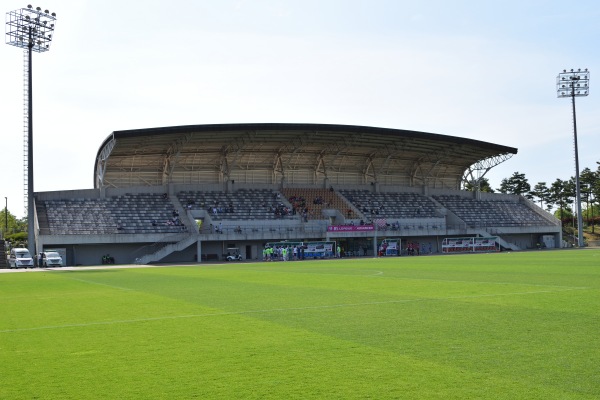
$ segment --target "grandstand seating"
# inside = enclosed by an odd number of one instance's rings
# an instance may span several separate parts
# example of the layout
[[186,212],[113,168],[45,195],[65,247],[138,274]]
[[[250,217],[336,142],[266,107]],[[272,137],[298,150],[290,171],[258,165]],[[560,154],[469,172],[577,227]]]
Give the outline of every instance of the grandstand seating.
[[[253,221],[286,219],[291,220],[301,218],[303,208],[308,210],[307,219],[316,220],[327,219],[322,214],[322,209],[336,209],[349,220],[361,218],[394,220],[440,218],[438,207],[431,198],[417,193],[389,192],[376,193],[366,190],[342,190],[338,192],[328,189],[300,188],[285,188],[280,192],[269,189],[241,189],[228,193],[220,191],[181,191],[177,196],[182,205],[192,210],[206,210],[214,221]],[[40,228],[50,234],[176,233],[184,231],[185,227],[181,225],[173,225],[175,207],[166,195],[158,193],[141,193],[101,198],[77,198],[41,201],[37,204]],[[547,226],[548,221],[526,205],[517,201],[501,200],[477,200],[457,195],[440,195],[432,197],[471,227],[496,226]],[[318,197],[321,201],[315,202]]]
[[220,191],[183,191],[178,193],[177,196],[182,206],[192,210],[206,210],[214,221],[229,220],[235,220],[239,221],[250,220],[258,220],[293,219],[298,217],[293,215],[291,207],[279,192],[268,189],[240,189],[233,192],[227,193]]
[[491,226],[543,226],[548,225],[548,221],[525,204],[520,203],[516,201],[498,200],[477,200],[455,195],[441,195],[437,196],[433,196],[436,200],[464,221],[470,227]]
[[340,193],[368,218],[404,219],[417,218],[439,218],[435,203],[427,197],[417,193],[405,193],[393,192],[375,193],[365,190],[341,190]]
[[175,208],[168,198],[162,194],[148,193],[141,194],[129,194],[101,199],[97,198],[79,198],[56,200],[46,200],[40,207],[46,207],[48,229],[50,234],[103,234],[126,233],[174,233],[184,231],[185,227],[181,225],[173,225],[173,212]]
[[285,188],[281,191],[288,201],[295,207],[298,214],[302,215],[304,210],[308,210],[306,217],[310,220],[327,219],[322,214],[322,209],[336,209],[345,217],[351,219],[359,218],[359,216],[343,198],[338,195],[338,193],[330,189],[300,188]]

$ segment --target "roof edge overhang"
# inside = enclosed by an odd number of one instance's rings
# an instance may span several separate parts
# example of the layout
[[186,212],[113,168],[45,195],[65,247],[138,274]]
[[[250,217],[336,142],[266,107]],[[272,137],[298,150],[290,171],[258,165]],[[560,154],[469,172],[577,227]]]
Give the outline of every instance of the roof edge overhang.
[[231,124],[213,124],[191,125],[137,129],[114,131],[103,141],[97,153],[94,168],[94,187],[96,187],[96,182],[98,163],[98,159],[107,145],[116,140],[128,138],[172,134],[215,132],[248,131],[287,131],[336,132],[376,134],[408,138],[417,138],[459,145],[465,145],[477,147],[499,154],[517,154],[517,148],[467,138],[410,130],[351,125],[308,123],[235,123]]

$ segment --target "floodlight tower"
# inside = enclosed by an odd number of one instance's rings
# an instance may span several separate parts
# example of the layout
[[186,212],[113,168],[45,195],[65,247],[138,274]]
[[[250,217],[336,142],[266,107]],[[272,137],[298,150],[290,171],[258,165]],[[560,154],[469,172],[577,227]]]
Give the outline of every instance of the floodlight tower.
[[588,96],[589,92],[589,72],[587,68],[583,70],[579,69],[575,72],[572,68],[570,71],[564,70],[557,77],[557,98],[571,97],[572,101],[573,126],[574,130],[575,175],[576,183],[576,199],[577,213],[578,235],[578,245],[580,248],[584,247],[583,232],[583,228],[580,187],[578,149],[576,116],[575,97],[579,97]]
[[53,37],[56,15],[38,7],[34,8],[30,6],[6,13],[5,39],[7,44],[24,49],[27,59],[26,69],[27,75],[26,87],[27,105],[25,123],[27,127],[27,206],[28,230],[28,248],[33,257],[36,253],[35,242],[34,206],[33,155],[33,129],[32,106],[32,52],[48,52]]

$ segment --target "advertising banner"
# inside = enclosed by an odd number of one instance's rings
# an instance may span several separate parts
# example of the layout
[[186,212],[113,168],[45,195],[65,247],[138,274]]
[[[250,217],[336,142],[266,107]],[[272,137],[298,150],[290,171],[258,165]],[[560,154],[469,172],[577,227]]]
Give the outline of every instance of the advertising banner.
[[305,249],[304,253],[306,258],[327,258],[335,256],[335,242],[309,242],[305,244]]
[[374,231],[374,226],[372,225],[359,225],[355,226],[351,225],[336,225],[334,226],[328,226],[327,229],[328,232],[357,232]]

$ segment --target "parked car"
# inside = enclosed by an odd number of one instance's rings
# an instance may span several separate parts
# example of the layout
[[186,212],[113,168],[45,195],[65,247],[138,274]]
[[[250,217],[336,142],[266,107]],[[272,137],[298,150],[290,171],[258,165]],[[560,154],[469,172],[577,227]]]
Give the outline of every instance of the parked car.
[[63,267],[64,263],[62,258],[58,252],[54,251],[49,251],[41,253],[40,261],[40,267]]
[[34,264],[33,260],[27,248],[14,248],[10,250],[9,263],[9,268],[34,268]]

